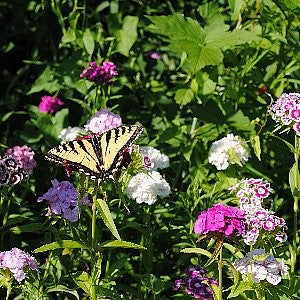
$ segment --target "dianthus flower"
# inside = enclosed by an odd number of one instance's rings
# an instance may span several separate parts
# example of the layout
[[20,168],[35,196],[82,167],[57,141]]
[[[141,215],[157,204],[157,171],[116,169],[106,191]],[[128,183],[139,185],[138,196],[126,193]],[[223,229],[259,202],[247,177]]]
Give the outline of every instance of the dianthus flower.
[[288,126],[291,128],[293,128],[297,135],[300,135],[300,93],[283,93],[277,101],[270,106],[269,112],[271,113],[272,119],[279,123],[279,126]]
[[135,199],[137,203],[146,203],[150,205],[154,204],[157,200],[157,196],[161,197],[165,197],[169,196],[171,190],[169,185],[159,172],[155,171],[151,171],[148,173],[139,173],[131,178],[128,185],[126,192],[129,198]]
[[109,109],[105,108],[106,109],[102,109],[96,113],[93,117],[89,119],[86,125],[84,126],[86,130],[90,131],[97,134],[101,134],[104,132],[122,125],[122,120],[120,116],[121,115],[113,114]]
[[20,282],[25,279],[27,269],[30,268],[31,270],[38,271],[38,267],[36,259],[25,252],[17,248],[13,248],[9,251],[0,252],[0,268],[5,270],[8,269],[13,275],[15,279],[19,282]]
[[213,300],[213,293],[211,288],[209,285],[218,285],[217,281],[204,275],[208,272],[204,268],[194,267],[188,267],[185,272],[186,277],[184,279],[180,279],[176,280],[172,290],[177,291],[182,287],[185,287],[185,292],[190,295],[193,295],[195,299],[208,300]]
[[[60,182],[55,179],[51,181],[53,186],[43,195],[36,200],[39,202],[46,200],[49,204],[48,211],[46,216],[53,214],[59,215],[63,215],[63,217],[71,222],[75,222],[78,221],[79,212],[78,205],[78,193],[72,183],[65,181]],[[86,196],[79,203],[88,205],[90,203]]]
[[83,71],[80,75],[80,77],[85,78],[91,81],[95,82],[99,84],[108,84],[106,85],[112,84],[112,79],[116,76],[118,75],[117,68],[115,64],[113,62],[107,61],[98,66],[96,62],[94,61],[95,62],[90,62],[89,67]]
[[249,156],[244,144],[239,137],[232,134],[228,134],[227,136],[217,141],[213,142],[209,155],[208,159],[211,164],[215,165],[218,170],[224,170],[228,168],[230,164],[238,164],[236,163],[242,164],[248,161]]
[[65,142],[74,140],[79,134],[83,133],[83,131],[82,129],[78,127],[74,127],[68,126],[68,127],[61,130],[58,137],[59,137],[62,142]]
[[24,170],[27,174],[31,174],[33,169],[36,167],[36,162],[34,158],[35,153],[34,152],[30,147],[26,146],[14,146],[14,147],[7,149],[5,153],[6,156],[11,156],[17,159],[20,168]]
[[245,258],[237,259],[233,264],[233,265],[237,271],[244,275],[247,279],[248,274],[251,274],[254,283],[259,283],[265,280],[273,285],[277,285],[281,280],[281,275],[288,275],[288,268],[284,261],[279,262],[275,259],[273,255],[266,255],[264,249],[256,249],[246,254]]
[[43,96],[39,105],[39,110],[42,112],[53,114],[59,110],[64,104],[64,102],[59,99],[60,98],[49,96]]
[[234,235],[240,235],[246,233],[245,217],[245,213],[240,209],[222,204],[216,204],[207,210],[202,212],[198,217],[194,226],[194,232],[197,234],[206,234],[210,233],[223,235],[225,237],[230,237]]
[[149,146],[142,146],[144,147],[140,147],[140,153],[142,154],[145,168],[149,170],[153,170],[155,171],[158,169],[163,169],[169,167],[169,157],[163,154],[157,149],[153,147]]

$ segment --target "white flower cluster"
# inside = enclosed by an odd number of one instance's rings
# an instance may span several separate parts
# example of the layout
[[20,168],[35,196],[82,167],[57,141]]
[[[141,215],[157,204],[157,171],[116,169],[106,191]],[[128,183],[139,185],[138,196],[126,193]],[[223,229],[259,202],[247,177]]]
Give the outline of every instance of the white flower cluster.
[[147,169],[150,169],[155,171],[159,169],[163,169],[169,167],[169,159],[167,155],[163,154],[157,149],[153,147],[149,146],[142,146],[144,147],[140,147],[140,152],[142,155],[144,159],[144,164]]
[[288,275],[288,268],[284,261],[279,262],[275,259],[273,255],[266,255],[264,249],[256,249],[248,253],[247,253],[245,257],[240,259],[236,260],[233,264],[236,270],[243,274],[249,275],[249,272],[252,276],[253,283],[258,283],[261,281],[265,280],[273,285],[277,285],[281,280],[281,275]]
[[62,142],[72,141],[73,140],[78,137],[79,134],[84,133],[83,129],[82,129],[78,127],[74,127],[68,126],[68,127],[61,130],[59,136],[58,136]]
[[230,164],[236,164],[238,159],[239,163],[243,163],[248,160],[249,156],[247,151],[240,140],[238,136],[234,136],[233,134],[228,134],[227,136],[217,141],[213,142],[209,155],[208,159],[211,164],[215,165],[218,170],[223,170],[227,169]]
[[162,197],[167,197],[170,193],[170,187],[169,185],[159,172],[155,171],[151,171],[147,173],[142,172],[132,177],[128,185],[126,192],[129,198],[135,199],[137,203],[146,203],[150,205],[154,204],[157,200],[157,196]]

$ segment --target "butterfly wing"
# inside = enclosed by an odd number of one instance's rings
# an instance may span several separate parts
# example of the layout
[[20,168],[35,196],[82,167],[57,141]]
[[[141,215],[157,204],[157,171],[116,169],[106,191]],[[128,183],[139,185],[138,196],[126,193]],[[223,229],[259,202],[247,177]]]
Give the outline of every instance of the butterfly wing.
[[46,159],[70,166],[71,168],[79,171],[91,176],[92,179],[97,178],[101,180],[111,178],[119,168],[122,160],[122,153],[124,149],[132,144],[134,140],[136,140],[143,130],[143,127],[135,125],[129,126],[121,126],[105,132],[100,136],[95,136],[90,139],[76,140],[64,143],[50,150],[46,155]]

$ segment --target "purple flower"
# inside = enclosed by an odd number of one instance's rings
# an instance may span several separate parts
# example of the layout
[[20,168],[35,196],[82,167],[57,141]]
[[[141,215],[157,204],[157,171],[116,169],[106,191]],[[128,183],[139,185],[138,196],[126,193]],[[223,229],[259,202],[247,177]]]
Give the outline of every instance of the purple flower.
[[28,267],[32,270],[38,271],[38,266],[36,261],[34,257],[31,256],[27,253],[17,248],[13,248],[9,251],[0,252],[0,268],[5,270],[8,269],[13,275],[15,279],[19,282],[20,282],[25,279],[26,275],[26,267]]
[[162,59],[162,55],[158,52],[151,52],[150,57],[153,59],[158,60]]
[[196,234],[219,233],[227,237],[228,237],[234,234],[241,234],[245,233],[246,229],[244,216],[244,212],[238,208],[227,206],[223,204],[215,204],[214,206],[206,211],[204,211],[199,215],[194,227],[194,231]]
[[99,84],[108,84],[106,85],[112,84],[112,79],[116,76],[118,75],[117,69],[116,65],[112,62],[108,61],[101,63],[103,64],[98,66],[96,62],[90,62],[89,67],[80,74],[80,77],[85,78],[91,81],[95,82]]
[[[71,222],[74,222],[78,221],[78,193],[75,188],[70,182],[66,181],[59,182],[56,179],[51,181],[53,186],[43,195],[36,200],[39,202],[46,200],[49,204],[48,211],[46,215],[48,216],[52,214],[63,215],[63,217]],[[80,201],[82,205],[83,204],[89,204],[89,200],[85,197]]]
[[106,131],[120,126],[122,125],[122,120],[120,116],[116,114],[114,114],[107,108],[106,108],[97,112],[93,117],[89,119],[85,126],[84,125],[85,129],[97,134],[101,134]]
[[20,168],[22,169],[28,174],[32,173],[32,171],[36,166],[36,162],[34,159],[35,152],[29,147],[27,146],[15,146],[11,148],[6,150],[5,155],[12,156],[17,159]]
[[144,167],[149,170],[153,168],[154,166],[154,165],[151,161],[150,157],[146,156],[143,157],[144,163]]
[[64,104],[64,102],[59,99],[60,98],[49,96],[43,96],[39,105],[39,110],[42,112],[53,114],[59,110]]

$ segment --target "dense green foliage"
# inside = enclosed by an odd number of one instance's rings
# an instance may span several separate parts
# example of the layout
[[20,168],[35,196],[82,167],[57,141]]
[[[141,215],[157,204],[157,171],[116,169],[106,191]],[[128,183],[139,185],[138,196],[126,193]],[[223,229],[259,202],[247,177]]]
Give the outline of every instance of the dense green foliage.
[[[294,132],[274,133],[275,124],[268,112],[270,103],[284,92],[299,92],[300,78],[299,0],[235,0],[197,1],[93,1],[62,0],[24,1],[0,1],[1,29],[1,52],[0,145],[0,157],[6,149],[15,145],[29,145],[36,153],[37,166],[28,180],[9,188],[1,187],[0,242],[1,251],[17,247],[30,252],[38,249],[35,254],[41,270],[22,286],[15,284],[11,295],[18,296],[23,290],[24,299],[87,299],[91,292],[91,257],[87,248],[91,246],[91,217],[84,213],[78,223],[70,223],[59,217],[45,217],[45,205],[35,200],[48,190],[53,179],[68,180],[63,168],[44,160],[45,152],[59,144],[59,132],[68,125],[82,127],[93,114],[101,108],[108,107],[122,116],[124,124],[141,124],[146,129],[137,144],[154,146],[170,158],[170,167],[163,172],[173,191],[169,198],[158,200],[155,205],[139,204],[120,193],[112,182],[102,185],[101,194],[107,202],[98,199],[96,204],[98,212],[96,235],[102,256],[96,263],[101,272],[97,293],[99,299],[190,299],[188,295],[171,291],[174,280],[180,277],[189,264],[204,266],[214,249],[208,239],[197,243],[197,237],[193,232],[194,223],[199,213],[219,202],[229,203],[234,200],[227,188],[244,178],[254,177],[268,180],[275,192],[272,209],[288,223],[288,241],[275,250],[266,243],[265,248],[288,262],[290,268],[299,249],[299,241],[293,237],[293,204],[300,191],[299,172],[294,165]],[[208,155],[212,142],[221,138],[228,133],[234,133],[247,141],[251,157],[244,167],[233,166],[223,172],[208,163]],[[253,286],[242,286],[230,263],[249,250],[248,246],[243,249],[235,244],[225,243],[223,251],[224,260],[223,277],[223,299],[227,299],[229,294],[236,299],[254,299]],[[113,85],[103,88],[79,76],[91,60],[100,62],[110,60],[117,64],[119,75]],[[300,283],[297,263],[294,271],[276,287],[267,288],[266,299],[297,299]],[[55,95],[65,102],[64,108],[54,115],[39,112],[38,107],[42,95]],[[70,180],[78,189],[84,187],[92,200],[93,182],[86,181],[83,187],[80,175],[72,175]],[[218,278],[218,268],[214,256],[207,268],[211,277]],[[150,56],[153,51],[161,53],[163,58],[154,61]],[[5,299],[5,289],[1,290],[0,298]]]

